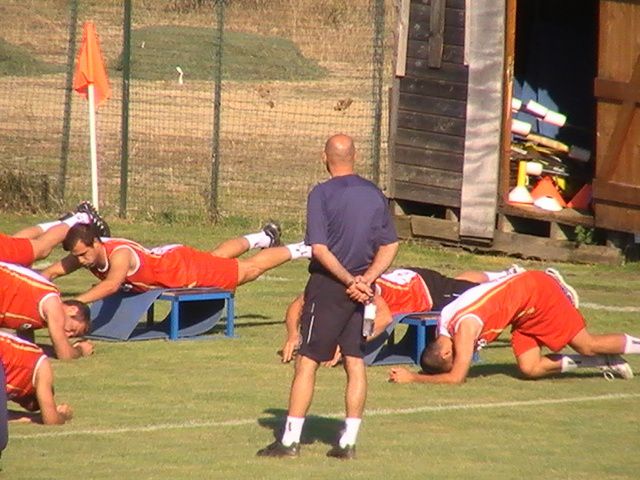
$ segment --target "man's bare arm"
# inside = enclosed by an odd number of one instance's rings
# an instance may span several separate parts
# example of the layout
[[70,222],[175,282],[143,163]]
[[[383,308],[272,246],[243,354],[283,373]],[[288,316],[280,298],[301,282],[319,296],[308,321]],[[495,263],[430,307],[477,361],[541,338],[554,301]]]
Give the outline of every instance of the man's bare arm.
[[389,373],[389,381],[396,383],[421,383],[444,384],[459,384],[464,383],[471,365],[475,346],[475,342],[481,327],[475,320],[463,320],[453,338],[455,356],[453,362],[453,366],[450,372],[438,374],[426,374],[418,372],[412,372],[405,368],[399,367],[391,369]]
[[42,419],[42,423],[46,425],[58,425],[63,424],[72,418],[72,410],[67,404],[56,405],[53,390],[53,370],[49,360],[45,359],[40,364],[36,373],[34,382]]
[[106,277],[90,289],[76,297],[76,299],[85,303],[90,303],[104,298],[117,292],[125,282],[132,262],[132,253],[127,249],[121,249],[112,253],[109,259],[109,269]]
[[81,266],[77,259],[72,255],[69,254],[60,261],[56,262],[40,272],[45,278],[52,280],[61,276],[69,274],[79,269]]
[[292,360],[294,352],[298,346],[300,338],[299,329],[301,315],[304,301],[303,299],[303,295],[301,294],[291,303],[287,309],[285,316],[285,321],[287,332],[287,338],[282,349],[282,362],[288,362]]
[[312,247],[313,257],[327,270],[336,278],[346,286],[348,286],[354,281],[354,277],[348,272],[326,245],[320,244],[313,244]]
[[362,276],[365,283],[369,285],[372,283],[383,273],[390,267],[397,253],[399,246],[398,241],[390,244],[380,246],[371,264],[367,270]]

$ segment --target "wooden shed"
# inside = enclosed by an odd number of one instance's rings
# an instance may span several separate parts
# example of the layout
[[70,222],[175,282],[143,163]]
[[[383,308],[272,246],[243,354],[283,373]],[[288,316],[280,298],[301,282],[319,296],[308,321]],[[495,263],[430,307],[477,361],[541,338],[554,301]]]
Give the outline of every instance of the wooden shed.
[[[447,243],[550,260],[601,261],[618,262],[640,232],[640,15],[640,0],[489,0],[481,2],[466,0],[398,0],[399,17],[396,59],[396,77],[391,91],[389,196],[394,200],[400,234],[405,237],[421,237]],[[559,157],[563,178],[555,176],[565,189],[562,193],[566,198],[584,187],[593,194],[589,207],[565,208],[558,212],[507,200],[520,179],[511,121],[519,115],[513,108],[512,99],[526,95],[564,114],[567,121],[559,127],[533,119],[537,134],[523,135],[522,142],[541,137],[571,148]]]

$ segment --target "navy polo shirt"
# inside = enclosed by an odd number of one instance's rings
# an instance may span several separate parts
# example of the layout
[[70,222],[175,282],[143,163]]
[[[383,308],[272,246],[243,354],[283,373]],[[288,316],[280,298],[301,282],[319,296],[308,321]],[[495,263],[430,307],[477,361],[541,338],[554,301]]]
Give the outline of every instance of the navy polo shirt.
[[[375,184],[357,175],[353,174],[333,178],[314,187],[308,197],[305,243],[310,245],[317,244],[326,245],[344,267],[353,275],[363,273],[368,268],[380,246],[397,242],[397,235],[391,217],[387,200]],[[309,268],[309,272],[322,272],[326,270],[313,258]]]

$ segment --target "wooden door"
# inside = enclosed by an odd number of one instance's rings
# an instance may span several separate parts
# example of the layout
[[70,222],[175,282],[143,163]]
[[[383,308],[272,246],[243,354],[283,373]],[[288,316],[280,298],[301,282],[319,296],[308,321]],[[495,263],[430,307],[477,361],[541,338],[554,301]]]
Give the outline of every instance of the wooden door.
[[612,230],[631,232],[640,232],[640,1],[602,0],[600,4],[598,72],[594,87],[597,104],[596,168],[593,189],[596,226]]

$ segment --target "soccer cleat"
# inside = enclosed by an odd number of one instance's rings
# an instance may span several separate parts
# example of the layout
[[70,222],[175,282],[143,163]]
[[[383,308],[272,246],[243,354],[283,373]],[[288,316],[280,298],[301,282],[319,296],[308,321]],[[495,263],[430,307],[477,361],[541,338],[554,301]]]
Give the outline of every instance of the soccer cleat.
[[579,296],[576,290],[570,285],[566,282],[560,273],[556,270],[552,268],[546,268],[545,272],[554,278],[558,282],[566,296],[568,297],[575,308],[578,309],[579,307]]
[[266,457],[295,457],[299,456],[299,443],[293,443],[292,445],[288,446],[283,445],[281,441],[277,440],[257,452],[257,456]]
[[633,371],[628,363],[619,355],[606,355],[605,357],[607,362],[606,366],[599,367],[601,371],[602,371],[606,378],[610,379],[615,373],[619,376],[624,379],[632,379],[634,375]]
[[340,445],[336,444],[325,454],[329,457],[337,458],[341,459],[346,460],[354,459],[356,451],[355,445],[347,445],[344,447],[340,447]]
[[278,221],[269,220],[263,227],[262,230],[270,239],[269,247],[281,246],[281,227]]
[[85,213],[91,218],[92,224],[96,227],[98,232],[101,237],[110,237],[110,229],[107,223],[99,214],[97,210],[91,203],[87,201],[82,201],[76,208],[76,212],[80,212]]

